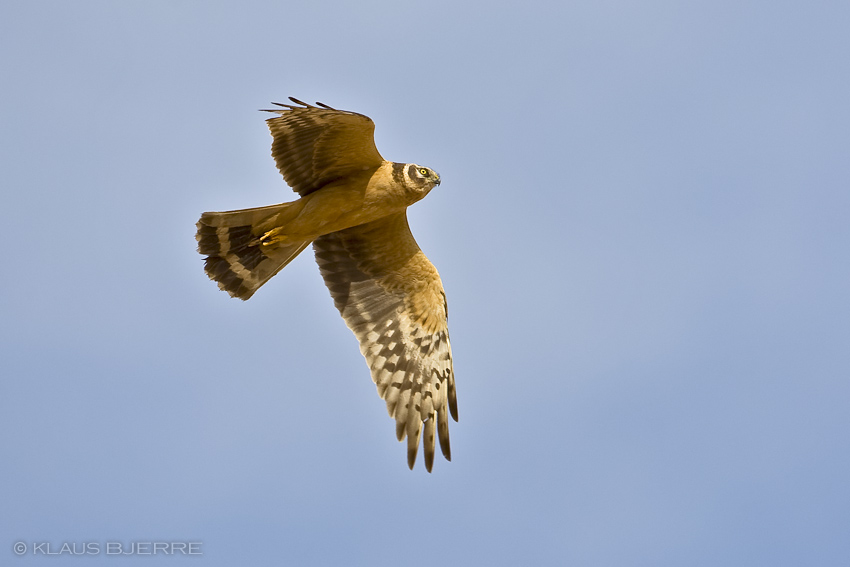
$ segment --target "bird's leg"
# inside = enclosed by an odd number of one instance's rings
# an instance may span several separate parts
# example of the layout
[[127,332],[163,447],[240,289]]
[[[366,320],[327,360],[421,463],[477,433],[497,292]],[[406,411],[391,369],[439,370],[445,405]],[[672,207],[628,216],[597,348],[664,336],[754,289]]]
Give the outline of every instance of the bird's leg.
[[259,238],[260,245],[267,246],[283,242],[290,239],[286,235],[282,234],[284,228],[280,227],[276,227],[268,231]]

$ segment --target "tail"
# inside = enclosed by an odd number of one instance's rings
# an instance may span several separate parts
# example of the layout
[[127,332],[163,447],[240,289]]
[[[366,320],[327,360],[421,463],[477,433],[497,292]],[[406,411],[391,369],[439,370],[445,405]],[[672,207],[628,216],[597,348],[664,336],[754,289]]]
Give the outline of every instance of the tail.
[[205,273],[213,280],[218,282],[219,288],[240,299],[247,300],[265,283],[309,245],[311,241],[265,245],[260,242],[260,237],[273,227],[275,219],[291,202],[266,207],[225,212],[204,212],[197,224],[198,252],[207,255],[205,262]]

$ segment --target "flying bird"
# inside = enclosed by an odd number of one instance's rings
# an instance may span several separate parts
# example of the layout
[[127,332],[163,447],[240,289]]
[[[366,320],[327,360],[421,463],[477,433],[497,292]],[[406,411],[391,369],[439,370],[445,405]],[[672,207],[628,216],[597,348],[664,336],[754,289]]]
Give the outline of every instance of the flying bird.
[[338,110],[318,102],[316,107],[290,97],[291,104],[272,103],[281,108],[266,111],[279,115],[266,121],[273,137],[272,156],[286,183],[301,197],[294,201],[251,209],[203,213],[197,224],[198,251],[205,256],[205,273],[233,297],[246,300],[312,243],[317,263],[337,309],[358,340],[380,397],[385,399],[390,416],[395,419],[397,440],[407,439],[407,465],[413,469],[422,436],[426,470],[432,471],[436,437],[445,458],[451,460],[448,414],[457,422],[457,403],[447,322],[448,314],[446,298],[438,272],[417,245],[408,225],[406,210],[440,184],[440,176],[432,169],[411,163],[396,163],[383,160],[374,143],[374,122],[366,115]]

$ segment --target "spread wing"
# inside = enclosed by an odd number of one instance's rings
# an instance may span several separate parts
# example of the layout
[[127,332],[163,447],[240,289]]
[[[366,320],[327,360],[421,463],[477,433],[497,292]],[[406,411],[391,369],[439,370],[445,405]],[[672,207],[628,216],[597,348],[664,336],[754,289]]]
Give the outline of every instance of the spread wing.
[[313,244],[320,271],[343,318],[358,339],[380,396],[386,400],[388,412],[396,421],[396,430],[398,441],[408,438],[408,466],[413,469],[422,430],[426,469],[431,472],[435,450],[435,430],[445,459],[450,460],[448,413],[457,421],[457,404],[447,323],[447,306],[441,281],[435,268],[418,247],[409,229],[405,213],[399,213],[370,223],[319,237]]
[[290,97],[291,101],[301,106],[277,103],[283,109],[267,110],[281,115],[266,121],[273,137],[272,156],[285,180],[299,195],[304,196],[337,179],[380,166],[383,160],[374,143],[374,122],[367,116],[352,112],[337,110],[320,103],[315,107]]

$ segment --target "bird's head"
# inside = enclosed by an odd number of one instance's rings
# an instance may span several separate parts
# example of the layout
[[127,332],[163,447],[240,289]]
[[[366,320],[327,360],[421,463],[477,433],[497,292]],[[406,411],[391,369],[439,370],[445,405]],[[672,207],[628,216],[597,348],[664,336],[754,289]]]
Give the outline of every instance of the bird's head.
[[440,184],[440,176],[432,169],[416,164],[395,164],[399,166],[403,184],[408,191],[416,196],[416,200],[423,198],[431,189]]
[[438,173],[432,169],[414,164],[410,164],[410,166],[413,170],[411,177],[419,183],[426,184],[430,184],[432,187],[440,184],[440,177]]

